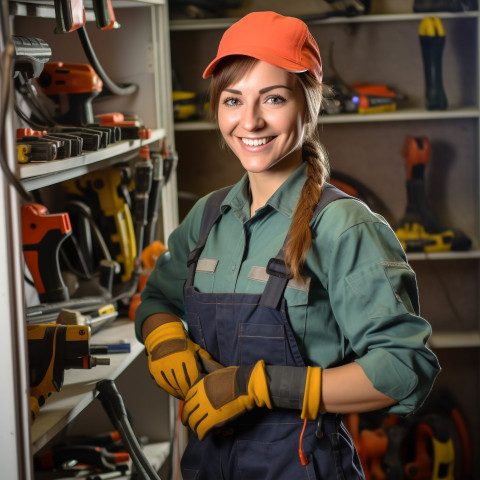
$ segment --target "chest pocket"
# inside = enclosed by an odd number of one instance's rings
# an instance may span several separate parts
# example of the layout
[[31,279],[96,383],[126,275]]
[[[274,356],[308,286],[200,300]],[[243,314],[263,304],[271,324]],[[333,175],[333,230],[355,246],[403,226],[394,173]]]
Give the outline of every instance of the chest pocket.
[[218,259],[212,259],[203,257],[198,260],[195,272],[195,284],[198,290],[202,292],[206,292],[211,293],[213,289],[215,277],[215,273],[218,263]]

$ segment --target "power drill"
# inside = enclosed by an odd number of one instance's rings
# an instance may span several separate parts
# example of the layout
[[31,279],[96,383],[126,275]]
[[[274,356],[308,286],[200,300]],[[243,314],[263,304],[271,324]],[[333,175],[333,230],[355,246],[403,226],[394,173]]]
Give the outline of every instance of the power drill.
[[27,326],[27,332],[30,382],[30,403],[32,422],[36,417],[40,408],[45,402],[48,396],[55,391],[59,392],[63,385],[65,369],[90,369],[97,365],[110,365],[110,358],[97,358],[90,355],[90,342],[91,332],[90,327],[83,325],[35,324]]
[[39,86],[45,94],[55,102],[59,111],[56,118],[59,122],[68,125],[83,126],[94,123],[94,117],[93,113],[92,102],[101,92],[104,84],[91,65],[87,64],[76,64],[60,62],[49,62],[44,65],[44,68],[37,80]]
[[79,178],[63,182],[62,186],[70,199],[83,201],[88,204],[97,225],[103,234],[109,250],[116,261],[120,264],[121,270],[120,281],[125,282],[131,278],[134,268],[137,251],[133,221],[130,207],[131,203],[130,194],[126,183],[128,179],[124,167],[112,167],[108,169],[91,172]]
[[24,258],[32,277],[41,302],[56,302],[69,300],[69,293],[61,274],[59,260],[59,250],[61,245],[67,237],[71,235],[72,230],[68,213],[50,214],[44,205],[33,203],[24,205],[21,210],[22,220],[22,233]]
[[466,251],[471,247],[471,239],[459,229],[448,228],[442,224],[430,208],[425,193],[424,172],[431,156],[431,148],[428,139],[424,137],[416,137],[407,136],[402,151],[407,172],[407,203],[406,210],[395,231],[405,251],[412,252]]

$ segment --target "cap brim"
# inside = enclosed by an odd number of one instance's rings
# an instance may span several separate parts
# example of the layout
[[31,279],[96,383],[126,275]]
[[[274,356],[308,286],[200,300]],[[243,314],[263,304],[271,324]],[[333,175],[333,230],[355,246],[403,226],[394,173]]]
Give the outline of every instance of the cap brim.
[[217,56],[206,68],[203,74],[203,78],[205,79],[212,75],[218,64],[223,59],[231,56],[240,55],[255,58],[258,60],[264,61],[270,64],[288,71],[298,73],[307,71],[305,67],[285,59],[279,58],[278,55],[272,54],[268,52],[259,52],[257,48],[253,47],[250,49],[243,47],[236,54],[235,51],[231,51],[226,55]]

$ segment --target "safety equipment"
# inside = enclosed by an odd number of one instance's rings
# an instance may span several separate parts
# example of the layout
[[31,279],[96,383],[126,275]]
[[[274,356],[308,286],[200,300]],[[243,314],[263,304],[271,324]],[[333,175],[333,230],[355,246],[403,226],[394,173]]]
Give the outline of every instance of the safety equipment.
[[191,386],[203,375],[223,367],[218,362],[214,361],[210,354],[195,343],[190,340],[180,319],[162,324],[153,330],[145,339],[145,345],[148,356],[149,371],[158,385],[170,394],[180,399],[184,399]]
[[264,361],[260,360],[253,366],[228,367],[214,372],[201,379],[187,394],[182,414],[182,422],[189,425],[198,435],[199,439],[203,439],[212,428],[220,427],[247,411],[255,407],[284,408],[301,410],[301,419],[316,419],[319,411],[321,395],[321,367],[266,366]]
[[204,71],[203,78],[212,75],[220,60],[228,56],[235,55],[249,56],[269,63],[280,68],[293,72],[310,72],[320,83],[322,79],[322,64],[318,46],[305,23],[297,18],[284,16],[271,12],[254,12],[245,16],[226,30],[219,44],[217,55]]
[[199,439],[203,439],[210,430],[215,427],[220,427],[248,410],[252,410],[255,406],[272,408],[265,368],[265,361],[261,360],[253,366],[229,367],[213,372],[202,379],[187,393],[182,413],[182,421],[184,425],[189,425],[198,435]]

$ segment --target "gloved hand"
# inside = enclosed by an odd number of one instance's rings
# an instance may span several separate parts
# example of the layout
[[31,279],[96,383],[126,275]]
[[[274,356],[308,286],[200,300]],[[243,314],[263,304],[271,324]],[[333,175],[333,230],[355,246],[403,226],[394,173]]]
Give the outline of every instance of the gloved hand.
[[189,425],[197,434],[201,441],[209,431],[216,427],[220,427],[247,411],[257,407],[267,407],[271,409],[275,407],[301,410],[301,418],[315,419],[319,412],[321,396],[321,367],[307,367],[265,366],[264,361],[259,361],[253,366],[228,367],[214,372],[203,378],[190,389],[185,399],[182,414],[182,421],[184,425]]
[[145,346],[147,351],[149,368],[151,374],[159,386],[170,394],[180,399],[184,399],[189,389],[200,377],[223,367],[223,366],[214,360],[208,352],[195,343],[191,341],[180,320],[175,320],[161,325],[154,329],[145,339]]
[[265,364],[262,360],[251,366],[229,367],[217,370],[203,378],[190,389],[185,399],[182,414],[182,421],[184,425],[189,425],[198,435],[199,439],[203,439],[208,432],[213,428],[222,426],[246,411],[252,409],[256,406],[272,408],[265,369]]

